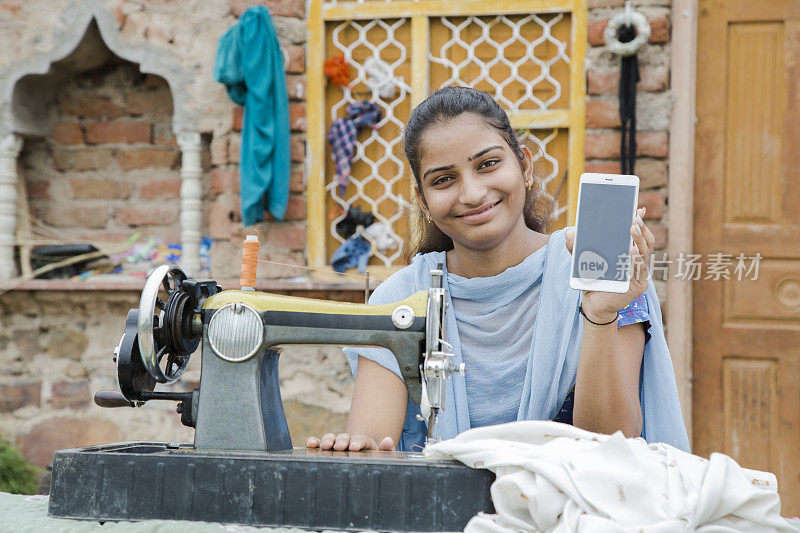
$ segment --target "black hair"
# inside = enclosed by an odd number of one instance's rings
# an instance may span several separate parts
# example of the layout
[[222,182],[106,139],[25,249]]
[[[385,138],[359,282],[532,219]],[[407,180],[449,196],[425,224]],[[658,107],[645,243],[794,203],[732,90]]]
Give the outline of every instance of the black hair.
[[[497,130],[515,155],[524,173],[524,154],[519,140],[510,123],[508,116],[492,96],[485,92],[470,88],[456,86],[443,88],[434,92],[413,110],[406,126],[403,138],[404,150],[423,203],[425,203],[420,177],[420,162],[422,155],[422,137],[431,126],[465,114],[475,115]],[[434,224],[430,224],[425,221],[423,211],[417,206],[410,222],[410,241],[405,254],[407,262],[416,254],[454,249],[452,239]],[[526,227],[538,232],[547,233],[553,206],[552,200],[543,189],[541,181],[534,176],[535,186],[527,190],[523,211]]]

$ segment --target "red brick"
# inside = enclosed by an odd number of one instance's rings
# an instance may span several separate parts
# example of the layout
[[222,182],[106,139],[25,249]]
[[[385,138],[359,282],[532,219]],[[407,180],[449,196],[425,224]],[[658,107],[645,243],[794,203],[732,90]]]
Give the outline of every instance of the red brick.
[[661,15],[654,18],[648,19],[651,28],[651,32],[649,40],[650,43],[666,43],[670,41],[671,25],[670,21],[667,15]]
[[11,14],[15,18],[20,18],[20,13],[23,7],[18,3],[14,3],[6,2],[4,3],[0,3],[0,8],[6,11]]
[[620,155],[620,149],[621,135],[618,133],[587,133],[585,143],[585,156],[588,160],[590,158],[605,159],[618,158]]
[[239,163],[240,159],[241,145],[241,138],[239,134],[231,136],[229,140],[228,145],[228,158],[230,162],[235,163]]
[[218,137],[214,137],[211,141],[209,147],[212,165],[217,166],[222,166],[228,164],[228,141],[226,138]]
[[[620,73],[619,69],[589,69],[587,72],[587,94],[594,95],[612,93],[616,94],[618,92]],[[640,67],[640,80],[637,86],[637,90],[648,92],[659,92],[667,89],[669,80],[669,70],[664,67]]]
[[303,46],[295,45],[291,45],[286,47],[287,54],[289,59],[287,64],[285,66],[285,72],[292,74],[300,74],[305,72],[305,50]]
[[667,157],[669,145],[668,134],[665,132],[638,132],[636,136],[637,144],[637,155],[641,156],[660,157]]
[[659,219],[663,217],[665,211],[666,201],[666,197],[664,193],[657,191],[644,191],[639,193],[638,207],[646,207],[645,219]]
[[68,145],[75,144],[83,144],[83,132],[79,123],[77,122],[60,122],[53,125],[53,139],[56,143]]
[[640,179],[640,190],[652,189],[667,186],[667,164],[665,160],[644,158],[637,160],[635,168],[636,174]]
[[292,135],[290,140],[290,144],[291,162],[304,162],[306,154],[305,149],[305,141],[298,135]]
[[49,191],[50,181],[48,180],[40,180],[28,179],[24,179],[28,200],[43,200],[51,198]]
[[115,218],[119,223],[134,227],[141,226],[150,226],[169,225],[177,222],[179,213],[177,209],[168,209],[161,205],[155,205],[153,206],[127,206],[118,208],[115,213]]
[[141,184],[139,190],[139,197],[142,199],[175,199],[180,198],[180,191],[183,180],[179,177],[176,178],[152,179]]
[[648,228],[650,229],[654,236],[655,240],[654,249],[658,250],[662,250],[666,248],[667,244],[667,234],[666,227],[661,224],[651,223],[647,223]]
[[9,413],[26,406],[40,406],[41,400],[41,380],[12,383],[0,384],[0,412]]
[[101,122],[91,123],[86,125],[86,141],[89,143],[135,143],[139,142],[148,143],[151,141],[151,130],[152,124],[148,122],[138,121],[118,121],[114,122]]
[[601,46],[605,45],[605,41],[603,33],[609,22],[606,18],[605,20],[599,20],[588,23],[587,30],[588,41],[591,46]]
[[17,447],[28,461],[37,466],[43,467],[52,462],[54,450],[73,448],[97,444],[103,444],[122,440],[123,434],[115,424],[106,420],[89,418],[53,418],[38,423],[29,432],[19,435],[17,439]]
[[[306,199],[304,196],[296,195],[290,195],[288,201],[283,220],[285,221],[300,220],[306,220]],[[265,212],[265,221],[274,221],[276,220],[269,212]]]
[[225,168],[215,168],[210,171],[210,190],[213,195],[229,192],[232,193],[239,193],[239,180],[238,169],[235,167],[227,167]]
[[235,105],[232,110],[232,130],[238,132],[242,130],[244,114],[244,107],[237,105]]
[[163,146],[177,147],[178,146],[173,132],[171,124],[153,124],[153,141],[156,145]]
[[125,111],[130,114],[134,115],[153,114],[167,114],[171,115],[173,112],[173,105],[172,98],[168,91],[149,91],[145,92],[134,92],[126,94],[126,104]]
[[137,169],[156,167],[157,168],[176,168],[179,161],[180,153],[173,150],[137,149],[135,150],[120,151],[116,155],[117,162],[121,170],[126,171]]
[[57,382],[52,385],[52,395],[49,403],[52,408],[58,409],[67,408],[78,409],[89,405],[91,397],[89,390],[88,381],[85,380],[81,381],[63,381]]
[[306,90],[306,75],[286,75],[287,93],[289,99],[296,100],[305,100]]
[[290,192],[301,193],[305,191],[304,170],[302,166],[296,165],[291,169],[290,182]]
[[230,11],[232,15],[238,18],[249,8],[256,5],[264,5],[269,9],[271,16],[284,16],[300,18],[305,18],[305,0],[230,0]]
[[269,231],[265,240],[265,244],[271,247],[287,248],[292,250],[305,251],[307,241],[306,232],[306,227],[302,225],[283,223],[274,223],[269,225]]
[[640,80],[637,86],[638,90],[650,92],[658,92],[666,90],[669,85],[669,69],[666,67],[644,67],[640,69]]
[[94,148],[87,148],[78,150],[69,150],[57,149],[53,150],[53,160],[55,168],[61,171],[70,171],[101,170],[106,168],[111,164],[112,158],[111,150],[106,150]]
[[126,199],[130,197],[133,191],[132,183],[104,178],[72,178],[70,181],[70,187],[72,191],[72,197],[78,199]]
[[305,104],[297,103],[291,103],[289,106],[290,128],[293,131],[306,131],[306,123]]
[[71,95],[60,101],[59,106],[60,113],[64,115],[71,115],[83,118],[109,119],[121,117],[125,112],[122,107],[115,104],[109,98],[100,96],[81,96]]
[[106,226],[107,222],[107,208],[103,205],[68,205],[51,203],[46,206],[40,214],[40,217],[48,224],[61,227],[78,227],[101,228]]
[[621,174],[621,163],[617,160],[593,160],[591,161],[586,161],[585,166],[585,172],[607,174]]
[[618,101],[593,100],[586,102],[586,128],[613,128],[621,126],[619,111],[619,105]]
[[226,239],[230,238],[232,231],[233,220],[238,212],[238,208],[230,196],[225,195],[220,197],[210,205],[208,219],[209,235],[214,239]]

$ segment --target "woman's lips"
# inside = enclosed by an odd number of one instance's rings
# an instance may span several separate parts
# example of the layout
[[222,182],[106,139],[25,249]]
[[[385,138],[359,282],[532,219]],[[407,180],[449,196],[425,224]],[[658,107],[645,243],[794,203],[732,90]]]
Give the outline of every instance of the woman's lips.
[[483,221],[489,218],[493,215],[495,207],[502,201],[497,201],[486,209],[478,213],[469,215],[462,215],[458,217],[466,221],[473,222],[478,222]]

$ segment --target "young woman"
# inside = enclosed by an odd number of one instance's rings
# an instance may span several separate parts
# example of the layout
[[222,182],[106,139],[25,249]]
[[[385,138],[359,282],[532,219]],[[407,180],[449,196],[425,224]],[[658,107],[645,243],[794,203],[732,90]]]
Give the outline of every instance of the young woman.
[[[447,337],[459,362],[466,362],[466,375],[448,379],[445,408],[440,414],[440,432],[445,439],[473,427],[527,419],[559,420],[596,432],[641,436],[688,450],[688,441],[681,417],[672,365],[664,338],[657,295],[648,280],[647,263],[654,239],[639,210],[630,231],[637,249],[631,250],[634,266],[629,292],[622,294],[572,290],[568,285],[574,229],[570,228],[547,234],[551,208],[533,171],[531,150],[519,143],[504,111],[489,94],[468,88],[454,87],[436,91],[413,111],[404,134],[405,151],[415,180],[419,208],[409,253],[410,264],[389,277],[372,293],[370,304],[392,303],[430,286],[429,270],[443,262],[450,309]],[[395,359],[388,349],[367,347],[344,348],[357,377],[346,432],[307,438],[307,447],[339,450],[402,449],[424,444],[426,424],[416,418],[420,408],[410,401]]]

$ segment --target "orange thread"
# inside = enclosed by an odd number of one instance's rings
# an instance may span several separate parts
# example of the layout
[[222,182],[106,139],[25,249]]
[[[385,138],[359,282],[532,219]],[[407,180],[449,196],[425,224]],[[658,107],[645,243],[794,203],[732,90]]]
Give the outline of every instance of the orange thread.
[[342,87],[348,86],[351,77],[350,70],[346,62],[344,55],[341,55],[332,57],[324,63],[324,74],[329,78],[331,82]]
[[260,244],[257,236],[249,235],[243,244],[241,283],[241,287],[255,287],[259,247]]

